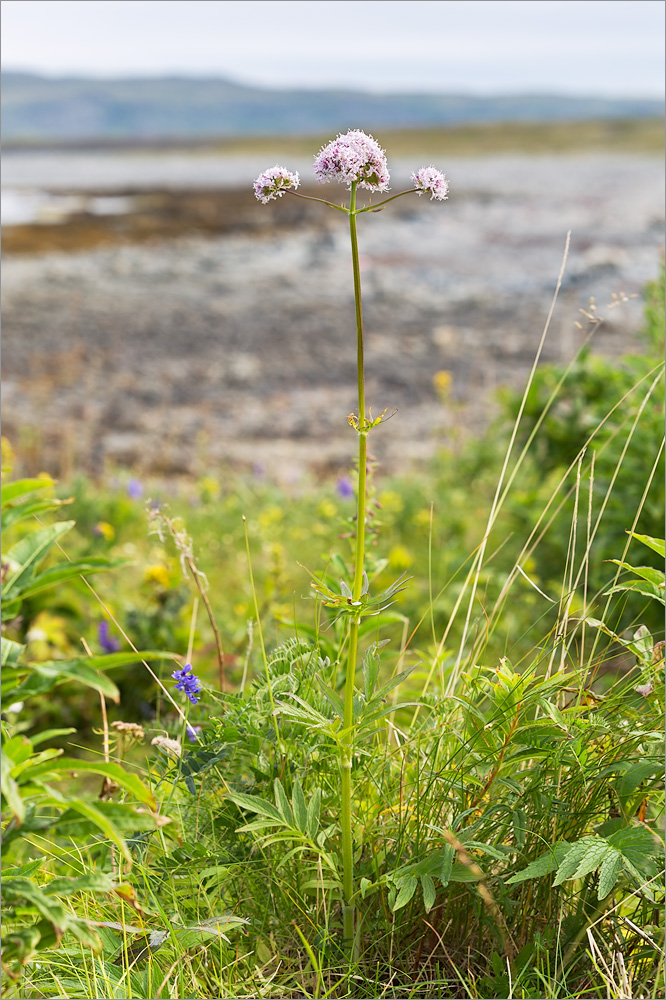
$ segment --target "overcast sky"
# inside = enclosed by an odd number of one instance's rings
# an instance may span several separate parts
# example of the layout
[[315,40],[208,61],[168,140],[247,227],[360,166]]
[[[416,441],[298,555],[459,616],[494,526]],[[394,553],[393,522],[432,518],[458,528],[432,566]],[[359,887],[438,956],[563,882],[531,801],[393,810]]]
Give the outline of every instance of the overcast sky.
[[280,87],[343,87],[376,90],[490,93],[540,91],[617,96],[662,96],[664,88],[664,0],[401,0],[157,0],[2,0],[2,55],[4,68],[30,70],[54,75],[77,74],[104,76],[176,74],[228,76],[241,82]]

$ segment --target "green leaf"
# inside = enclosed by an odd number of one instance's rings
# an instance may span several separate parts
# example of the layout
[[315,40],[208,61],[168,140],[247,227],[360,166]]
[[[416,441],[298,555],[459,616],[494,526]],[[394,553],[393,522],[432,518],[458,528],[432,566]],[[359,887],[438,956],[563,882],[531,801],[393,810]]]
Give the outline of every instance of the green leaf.
[[620,851],[625,858],[640,871],[645,868],[646,860],[657,853],[657,844],[651,832],[645,827],[628,826],[616,831],[607,837],[607,842],[614,848]]
[[[168,822],[167,818],[146,809],[138,809],[129,803],[124,803],[105,801],[97,801],[95,805],[96,810],[110,820],[117,829],[125,835],[133,835],[143,830],[153,830],[157,827]],[[79,812],[68,810],[59,816],[57,826],[59,835],[72,838],[89,837],[96,833],[96,823],[83,816]]]
[[275,806],[259,796],[253,796],[236,792],[230,792],[227,797],[236,804],[239,808],[253,812],[265,817],[275,820],[281,820],[280,814]]
[[13,691],[12,696],[15,700],[21,700],[28,697],[48,692],[60,684],[70,681],[74,681],[99,692],[117,704],[120,699],[118,688],[110,679],[90,666],[90,659],[82,658],[75,661],[47,661],[43,662],[33,661],[28,665],[20,664],[21,667],[28,666],[29,676]]
[[567,841],[560,840],[551,848],[529,864],[526,868],[507,879],[507,884],[516,884],[532,878],[542,877],[556,870],[560,865],[572,847]]
[[278,809],[281,816],[289,826],[293,826],[294,822],[291,807],[283,787],[279,778],[274,779],[274,788],[276,803]]
[[43,858],[20,865],[5,866],[3,869],[3,878],[16,877],[21,876],[29,878],[37,871],[41,868],[44,863]]
[[73,727],[68,728],[44,730],[36,734],[29,737],[32,746],[35,747],[42,743],[61,736],[71,734],[77,732],[77,729]]
[[364,690],[366,701],[370,699],[375,689],[379,670],[380,661],[379,650],[391,640],[386,640],[372,643],[365,653],[362,663]]
[[341,697],[318,677],[318,682],[321,690],[324,696],[338,717],[342,720],[344,719],[344,704]]
[[3,508],[2,513],[2,532],[5,532],[18,523],[39,514],[43,514],[48,511],[58,509],[71,503],[72,499],[62,500],[51,498],[49,499],[38,499],[28,500]]
[[623,867],[623,859],[620,852],[610,847],[609,852],[600,866],[597,899],[602,900],[611,892]]
[[615,785],[617,793],[623,801],[629,798],[638,788],[644,782],[654,775],[663,774],[663,763],[649,760],[641,760],[636,762],[629,762],[624,766],[622,775],[617,778]]
[[307,834],[307,829],[308,817],[307,808],[302,788],[299,781],[297,779],[294,784],[292,795],[292,800],[293,814],[298,828],[302,833]]
[[58,938],[67,928],[69,921],[68,913],[60,902],[48,896],[30,879],[19,877],[17,878],[3,878],[0,887],[5,903],[16,904],[24,903],[33,908],[51,924]]
[[68,896],[80,892],[90,891],[95,892],[112,892],[114,888],[114,883],[108,875],[101,873],[91,873],[78,877],[57,877],[42,885],[42,891],[48,895]]
[[467,840],[463,843],[466,849],[475,850],[487,855],[492,858],[499,861],[506,861],[507,856],[507,852],[496,847],[472,840]]
[[416,664],[396,675],[391,679],[377,691],[370,704],[374,705],[380,702],[397,686],[405,681],[409,675],[413,672],[417,665]]
[[657,538],[650,536],[633,532],[628,532],[631,536],[645,545],[661,556],[666,558],[666,543],[664,539]]
[[11,772],[15,766],[15,762],[4,748],[0,758],[0,763],[2,783],[2,794],[5,799],[13,817],[18,825],[22,824],[25,817],[25,804],[22,798],[18,785]]
[[424,874],[421,877],[424,907],[428,914],[434,905],[436,897],[436,891],[435,884],[431,876]]
[[40,478],[31,478],[14,481],[1,486],[1,503],[3,508],[12,501],[18,497],[22,497],[36,491],[53,485],[53,480],[44,477]]
[[21,599],[24,600],[42,591],[63,583],[73,578],[77,578],[82,575],[89,575],[128,565],[132,561],[124,558],[110,559],[101,556],[99,557],[88,557],[78,560],[58,564],[43,571],[26,587],[21,592]]
[[662,605],[665,601],[664,594],[664,585],[663,581],[657,586],[645,580],[636,580],[626,584],[619,584],[604,592],[604,596],[608,596],[616,593],[627,592],[637,593],[650,598],[658,600]]
[[19,658],[26,646],[8,639],[3,636],[1,638],[1,666],[17,666]]
[[308,804],[307,811],[307,818],[306,827],[308,836],[314,839],[317,833],[319,827],[320,815],[321,797],[322,793],[320,788],[316,788],[313,793]]
[[121,765],[112,762],[77,760],[78,759],[60,757],[56,760],[50,760],[29,769],[26,774],[30,781],[40,780],[53,780],[54,778],[65,777],[73,772],[85,772],[98,774],[107,777],[145,803],[152,809],[156,809],[156,802],[151,792],[136,775],[128,773]]
[[439,877],[443,887],[446,887],[449,883],[451,879],[453,865],[455,857],[455,850],[451,845],[447,843],[442,850],[442,858],[441,867],[439,871]]
[[609,845],[603,838],[588,836],[582,838],[573,844],[558,869],[553,885],[558,886],[567,880],[581,878],[593,871],[605,860],[609,853]]
[[90,948],[95,953],[101,953],[103,946],[99,933],[93,928],[88,926],[83,920],[75,919],[71,919],[67,929],[72,934],[84,945]]
[[32,579],[37,565],[47,554],[56,541],[74,526],[75,521],[65,521],[50,525],[32,532],[12,547],[6,555],[5,559],[18,567],[6,580],[2,588],[2,595],[3,601],[14,601],[20,598],[22,591]]
[[408,904],[414,894],[418,884],[418,879],[413,876],[406,876],[403,879],[396,898],[391,908],[393,912],[395,912]]
[[124,838],[114,823],[92,803],[79,799],[68,798],[67,802],[69,809],[79,813],[91,821],[110,840],[115,844],[123,855],[128,867],[132,867],[132,858]]

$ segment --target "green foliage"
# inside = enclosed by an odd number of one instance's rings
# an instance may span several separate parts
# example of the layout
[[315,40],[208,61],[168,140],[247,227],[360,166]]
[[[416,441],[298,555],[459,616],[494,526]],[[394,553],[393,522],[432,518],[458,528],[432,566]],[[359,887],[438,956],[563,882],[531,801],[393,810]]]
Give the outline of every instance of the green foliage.
[[[339,747],[345,743],[344,680],[351,595],[348,550],[349,506],[325,483],[301,499],[266,483],[232,480],[225,489],[210,476],[171,502],[185,506],[226,652],[227,688],[210,683],[187,721],[202,728],[193,742],[151,681],[138,680],[133,652],[78,657],[65,642],[36,659],[30,633],[42,615],[68,608],[79,636],[100,616],[76,576],[135,557],[136,567],[98,579],[105,601],[154,663],[163,640],[185,649],[191,633],[196,673],[217,680],[212,632],[206,620],[193,621],[193,592],[167,541],[147,538],[142,507],[117,491],[76,484],[76,528],[69,519],[32,528],[32,514],[64,516],[65,498],[35,499],[45,481],[6,486],[8,628],[2,644],[3,683],[13,703],[30,698],[28,710],[8,711],[3,727],[3,834],[6,871],[4,968],[10,978],[23,968],[22,996],[148,996],[568,997],[619,995],[598,957],[616,970],[620,954],[635,996],[663,993],[663,644],[655,609],[663,600],[663,544],[654,523],[661,487],[643,492],[658,450],[659,382],[647,393],[652,358],[606,362],[585,351],[570,374],[544,365],[529,399],[526,436],[542,420],[493,528],[464,642],[467,557],[483,537],[502,456],[502,426],[464,447],[455,469],[444,455],[429,472],[378,488],[382,526],[364,585],[352,731],[353,835],[361,955],[351,983],[340,951],[342,866]],[[144,758],[116,741],[111,761],[64,756],[59,745],[72,729],[40,730],[38,710],[47,700],[59,717],[76,680],[87,697],[79,718],[99,727],[98,699],[142,695],[155,710],[157,731],[182,740],[180,751]],[[602,516],[592,543],[585,589],[583,545],[571,546],[572,528],[585,540],[589,499]],[[243,551],[240,514],[248,509],[260,634]],[[79,568],[62,577],[53,551],[64,536]],[[536,548],[522,551],[526,537],[561,502],[561,508]],[[573,520],[577,455],[591,434]],[[649,345],[655,344],[660,305],[649,291]],[[314,567],[311,601],[300,601],[308,580],[295,559]],[[431,525],[429,497],[438,498]],[[92,535],[99,521],[112,530]]]
[[[99,934],[88,922],[73,914],[61,899],[84,893],[111,893],[117,888],[108,874],[101,872],[59,876],[39,885],[31,876],[44,867],[42,859],[21,864],[26,851],[35,850],[35,837],[52,858],[65,858],[68,852],[61,845],[73,835],[68,819],[75,815],[86,824],[84,840],[113,844],[131,867],[132,858],[121,827],[141,825],[138,812],[129,803],[117,804],[112,816],[106,803],[54,787],[77,772],[95,774],[123,789],[153,811],[158,806],[151,792],[138,777],[114,762],[77,760],[63,757],[61,748],[36,748],[55,736],[67,735],[75,730],[67,729],[26,735],[2,716],[2,840],[4,872],[1,887],[4,916],[10,928],[3,940],[2,965],[12,977],[40,951],[56,946],[67,932],[97,953],[103,948]],[[87,573],[113,568],[119,562],[101,557],[41,567],[53,547],[74,524],[71,520],[28,530],[3,555],[3,621],[11,626],[26,599]],[[102,670],[136,661],[137,654],[118,654],[109,661],[106,657],[77,658],[69,661],[34,662],[25,656],[26,646],[2,635],[2,697],[10,716],[30,697],[51,691],[60,684],[75,681],[117,702],[119,691]],[[50,480],[21,480],[2,486],[3,527],[8,530],[60,506],[56,500],[34,502],[26,497],[51,485]]]

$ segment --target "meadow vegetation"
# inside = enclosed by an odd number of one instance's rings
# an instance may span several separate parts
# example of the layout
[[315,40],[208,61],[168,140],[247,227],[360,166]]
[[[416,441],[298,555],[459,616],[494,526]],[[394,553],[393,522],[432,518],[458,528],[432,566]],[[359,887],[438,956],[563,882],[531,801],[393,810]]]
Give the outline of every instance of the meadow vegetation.
[[[5,447],[3,491],[3,977],[6,997],[311,997],[535,997],[663,997],[663,506],[663,281],[647,287],[643,354],[610,361],[595,354],[596,313],[584,317],[580,350],[569,367],[538,366],[524,394],[503,393],[501,416],[479,441],[459,436],[423,471],[389,478],[369,460],[340,478],[279,489],[262,476],[214,470],[192,483],[140,482],[120,469],[100,482],[13,478],[21,458]],[[340,771],[350,763],[352,858],[347,853]],[[358,495],[367,501],[364,577],[358,571]],[[354,609],[360,606],[351,686],[348,681]],[[437,384],[445,404],[450,382],[439,372]]]

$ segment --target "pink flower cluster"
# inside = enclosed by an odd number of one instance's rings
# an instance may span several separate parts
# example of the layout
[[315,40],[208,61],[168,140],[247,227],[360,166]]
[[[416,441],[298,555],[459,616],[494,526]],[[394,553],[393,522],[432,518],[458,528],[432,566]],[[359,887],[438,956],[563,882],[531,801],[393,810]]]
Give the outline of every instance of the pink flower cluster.
[[281,196],[287,191],[297,189],[300,183],[299,174],[291,172],[276,164],[275,166],[264,171],[254,182],[254,192],[257,199],[264,204]]
[[423,167],[411,175],[411,179],[419,196],[424,193],[430,193],[431,199],[443,201],[448,198],[449,184],[444,174],[433,166],[428,167]]
[[390,178],[385,153],[373,137],[359,130],[351,130],[344,134],[341,134],[321,149],[314,161],[314,172],[320,184],[332,179],[346,184],[350,188],[352,183],[371,191],[388,191]]

